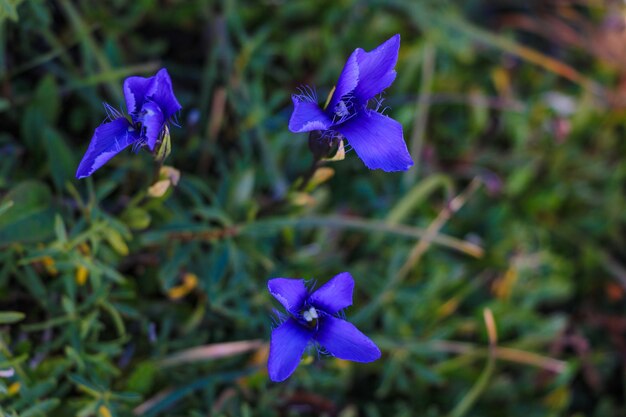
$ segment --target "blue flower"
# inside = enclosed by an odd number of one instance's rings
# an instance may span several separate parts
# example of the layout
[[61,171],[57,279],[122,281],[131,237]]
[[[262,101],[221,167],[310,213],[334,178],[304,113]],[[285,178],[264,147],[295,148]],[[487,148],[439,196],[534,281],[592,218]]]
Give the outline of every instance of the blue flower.
[[105,103],[105,107],[109,121],[96,128],[88,148],[79,165],[76,174],[79,179],[89,176],[121,151],[131,145],[135,147],[147,146],[150,151],[154,151],[157,144],[168,132],[167,124],[170,120],[182,107],[174,95],[170,77],[166,69],[160,69],[155,76],[146,78],[136,76],[127,78],[124,83],[123,88],[126,104],[130,119],[116,109]]
[[358,47],[348,58],[327,106],[323,109],[318,105],[316,95],[309,92],[292,96],[294,110],[289,123],[289,129],[295,133],[319,130],[323,132],[323,137],[335,138],[340,137],[346,139],[369,169],[381,169],[388,172],[408,170],[414,163],[408,151],[404,140],[402,127],[399,122],[378,112],[380,100],[376,109],[368,109],[368,103],[392,84],[396,76],[395,66],[397,61],[401,36],[397,34],[369,53]]
[[349,272],[340,273],[314,292],[309,293],[303,279],[275,278],[268,282],[268,290],[285,308],[289,314],[285,321],[272,331],[268,364],[269,379],[278,382],[287,379],[296,369],[305,350],[310,342],[315,342],[322,346],[328,353],[338,358],[359,362],[371,362],[380,358],[381,352],[373,342],[353,325],[337,316],[341,310],[351,305],[354,281]]

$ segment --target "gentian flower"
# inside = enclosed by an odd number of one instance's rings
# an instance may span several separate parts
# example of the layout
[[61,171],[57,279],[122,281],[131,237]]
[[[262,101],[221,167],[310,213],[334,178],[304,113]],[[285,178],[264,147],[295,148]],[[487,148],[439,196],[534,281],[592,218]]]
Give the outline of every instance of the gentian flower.
[[[370,52],[358,48],[349,56],[326,108],[321,108],[318,104],[316,95],[309,89],[302,90],[300,94],[292,96],[294,108],[288,127],[293,133],[322,131],[322,138],[345,138],[368,168],[388,171],[406,171],[413,165],[413,161],[407,149],[403,136],[402,125],[397,121],[378,112],[381,101],[374,99],[394,82],[396,75],[395,66],[397,61],[401,36],[397,34]],[[377,106],[373,109],[368,108],[368,104],[373,98]]]
[[271,380],[278,382],[286,379],[295,371],[306,348],[312,342],[317,343],[330,354],[338,358],[358,362],[373,362],[381,356],[381,352],[373,342],[353,325],[339,316],[342,310],[352,304],[354,281],[349,273],[345,272],[339,274],[311,294],[302,279],[276,278],[268,282],[268,290],[284,307],[289,312],[283,323],[272,331],[268,364],[268,370]]
[[79,179],[89,176],[113,157],[132,144],[136,150],[146,145],[150,151],[154,151],[157,146],[164,137],[169,134],[168,122],[182,107],[174,95],[170,77],[166,69],[160,69],[155,76],[146,78],[135,76],[127,78],[124,82],[123,89],[129,118],[108,104],[104,103],[108,121],[99,126],[95,131],[88,148],[79,165],[76,174]]

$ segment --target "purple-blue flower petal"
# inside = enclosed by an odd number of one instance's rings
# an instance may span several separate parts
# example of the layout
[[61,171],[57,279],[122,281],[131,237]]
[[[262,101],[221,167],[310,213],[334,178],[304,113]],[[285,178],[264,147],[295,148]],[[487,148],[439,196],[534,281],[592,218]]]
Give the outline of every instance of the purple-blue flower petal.
[[325,130],[332,125],[332,121],[318,105],[318,104],[310,101],[304,100],[298,95],[292,95],[292,100],[294,105],[294,109],[289,122],[289,130],[295,133],[307,132],[315,130]]
[[139,114],[144,103],[146,96],[154,84],[154,77],[148,77],[148,78],[136,76],[126,78],[124,82],[123,89],[128,113],[134,116]]
[[310,295],[309,303],[315,307],[331,315],[335,314],[348,306],[352,305],[352,297],[354,286],[354,281],[349,272],[344,272],[337,275]]
[[277,382],[287,379],[296,369],[305,350],[307,345],[312,337],[312,332],[305,327],[297,323],[298,322],[291,318],[272,331],[268,362],[268,372],[271,380]]
[[287,311],[293,314],[298,314],[302,308],[308,292],[302,279],[275,278],[268,281],[268,289],[271,295],[283,305]]
[[145,78],[136,76],[130,77],[125,80],[123,88],[128,112],[134,116],[139,117],[145,103],[151,101],[157,104],[160,108],[163,114],[164,119],[167,120],[182,108],[174,95],[171,80],[167,70],[164,68],[157,72],[155,76]]
[[337,130],[346,137],[349,143],[369,169],[381,169],[388,172],[397,171],[406,171],[413,165],[413,161],[409,153],[403,137],[402,125],[394,119],[370,110],[363,109],[357,116],[338,126]]
[[315,336],[316,341],[320,344],[330,353],[337,358],[358,362],[371,362],[380,358],[381,353],[376,344],[349,322],[332,316],[324,316],[320,323],[318,332]]
[[396,75],[395,67],[398,57],[400,42],[400,35],[396,34],[373,50],[371,52],[367,52],[360,48],[355,51],[358,65],[358,84],[354,90],[354,94],[361,102],[365,102],[379,94],[385,89],[391,85],[395,79]]
[[80,163],[75,176],[80,179],[89,176],[113,157],[117,154],[140,138],[140,132],[134,129],[128,120],[122,117],[100,125],[95,131],[87,150]]
[[359,81],[359,69],[357,59],[358,50],[355,50],[350,56],[346,62],[335,87],[332,97],[326,110],[332,114],[335,112],[335,108],[339,101],[346,95],[352,92],[356,88]]
[[164,125],[165,119],[160,107],[154,101],[146,101],[143,105],[141,113],[138,118],[145,130],[144,133],[146,138],[146,142],[150,150],[153,151],[155,147]]
[[157,72],[153,88],[149,93],[148,96],[151,100],[158,104],[162,111],[165,120],[169,120],[175,113],[179,111],[182,107],[176,98],[174,94],[171,79],[166,69],[164,68]]

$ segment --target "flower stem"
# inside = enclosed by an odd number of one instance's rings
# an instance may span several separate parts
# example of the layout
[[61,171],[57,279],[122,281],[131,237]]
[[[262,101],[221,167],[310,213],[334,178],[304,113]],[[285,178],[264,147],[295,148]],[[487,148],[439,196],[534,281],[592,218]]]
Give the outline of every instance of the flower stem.
[[151,179],[150,185],[152,185],[159,181],[161,168],[162,168],[164,161],[162,160],[155,159],[155,163],[154,167],[152,181]]
[[297,188],[297,191],[305,191],[307,187],[314,175],[317,170],[322,164],[322,160],[319,158],[314,156],[312,163],[308,171],[304,175],[301,182]]

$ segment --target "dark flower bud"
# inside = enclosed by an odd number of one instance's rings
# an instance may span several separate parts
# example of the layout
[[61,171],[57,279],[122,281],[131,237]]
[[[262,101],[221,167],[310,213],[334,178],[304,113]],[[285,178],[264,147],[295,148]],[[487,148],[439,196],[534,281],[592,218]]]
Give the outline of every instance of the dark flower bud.
[[326,159],[332,159],[338,152],[343,137],[339,134],[333,135],[329,135],[328,132],[318,131],[313,131],[309,133],[308,146],[315,159],[319,160]]

